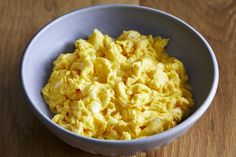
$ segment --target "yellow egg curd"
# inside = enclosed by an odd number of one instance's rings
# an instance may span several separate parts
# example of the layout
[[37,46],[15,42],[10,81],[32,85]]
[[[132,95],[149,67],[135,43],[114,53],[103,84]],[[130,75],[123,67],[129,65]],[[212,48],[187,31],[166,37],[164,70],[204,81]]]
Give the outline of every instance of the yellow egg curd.
[[53,63],[53,70],[47,83],[42,90],[43,97],[50,109],[54,114],[52,120],[59,125],[67,129],[80,135],[90,137],[102,139],[123,140],[128,140],[153,135],[162,132],[175,126],[187,116],[193,104],[192,94],[189,86],[187,82],[188,80],[183,63],[177,59],[168,55],[164,49],[167,45],[169,40],[159,37],[154,37],[151,35],[142,35],[138,32],[132,30],[123,32],[116,40],[107,35],[102,34],[100,31],[95,29],[87,40],[80,39],[75,41],[75,49],[73,53],[61,54],[58,57]]

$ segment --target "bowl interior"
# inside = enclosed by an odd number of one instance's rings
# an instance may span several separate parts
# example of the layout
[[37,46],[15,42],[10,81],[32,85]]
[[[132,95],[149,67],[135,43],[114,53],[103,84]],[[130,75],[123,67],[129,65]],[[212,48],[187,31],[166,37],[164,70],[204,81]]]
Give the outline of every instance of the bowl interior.
[[207,96],[212,86],[214,73],[213,68],[213,63],[209,51],[203,41],[187,26],[175,19],[162,13],[158,13],[154,11],[140,8],[130,7],[126,7],[107,7],[89,8],[73,12],[64,16],[49,24],[37,34],[28,46],[25,53],[22,64],[22,82],[27,94],[35,108],[40,112],[50,118],[52,115],[41,96],[41,90],[47,81],[52,69],[52,61],[61,53],[72,52],[74,47],[74,41],[79,38],[86,38],[96,28],[109,35],[116,37],[125,30],[129,30],[131,29],[139,31],[144,34],[151,34],[155,36],[159,35],[170,39],[170,42],[167,48],[168,53],[173,56],[174,56],[183,62],[187,71],[195,102],[195,105],[192,112],[196,111],[201,105]]

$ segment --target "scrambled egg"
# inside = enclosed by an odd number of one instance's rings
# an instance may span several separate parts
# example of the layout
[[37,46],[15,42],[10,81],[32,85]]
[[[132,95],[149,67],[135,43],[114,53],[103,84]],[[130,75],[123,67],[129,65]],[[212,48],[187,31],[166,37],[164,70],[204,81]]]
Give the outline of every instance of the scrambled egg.
[[73,53],[61,54],[53,63],[54,67],[48,82],[42,90],[43,96],[51,111],[55,114],[52,120],[61,126],[71,131],[84,136],[103,139],[124,140],[128,140],[153,135],[164,131],[173,127],[179,123],[188,113],[193,104],[192,94],[189,86],[187,82],[188,78],[183,65],[178,59],[171,57],[165,52],[165,48],[169,40],[157,37],[142,35],[136,31],[125,31],[115,40],[107,35],[102,34],[100,31],[95,29],[87,40],[80,39],[75,42],[75,50]]

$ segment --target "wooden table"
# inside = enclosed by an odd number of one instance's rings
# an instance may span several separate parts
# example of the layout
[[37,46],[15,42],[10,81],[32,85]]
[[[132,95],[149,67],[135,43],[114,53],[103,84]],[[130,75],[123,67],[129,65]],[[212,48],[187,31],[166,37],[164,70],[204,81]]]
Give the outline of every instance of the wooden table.
[[[55,157],[95,156],[67,145],[53,135],[45,128],[28,107],[25,99],[20,88],[19,77],[19,64],[20,58],[27,43],[35,32],[42,26],[56,17],[72,10],[91,5],[118,2],[114,0],[89,0],[87,1],[79,0],[0,0],[0,101],[0,156],[3,157],[33,157],[48,157],[57,156]],[[202,33],[212,46],[214,50],[218,60],[220,72],[220,79],[218,91],[214,100],[207,113],[184,135],[176,140],[171,144],[162,148],[145,153],[140,153],[136,155],[139,157],[152,157],[156,156],[171,157],[236,157],[236,0],[173,0],[169,1],[165,0],[119,0],[118,3],[130,3],[143,5],[153,7],[170,13],[186,21]]]

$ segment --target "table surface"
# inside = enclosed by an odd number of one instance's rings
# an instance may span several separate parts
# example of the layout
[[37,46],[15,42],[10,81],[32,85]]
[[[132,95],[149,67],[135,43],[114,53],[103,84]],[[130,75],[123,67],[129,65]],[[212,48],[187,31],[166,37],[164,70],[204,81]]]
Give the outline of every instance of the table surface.
[[11,157],[20,156],[30,157],[33,156],[38,157],[42,156],[46,157],[58,156],[56,157],[95,156],[70,146],[64,143],[49,132],[35,116],[29,108],[23,95],[20,87],[19,78],[19,66],[20,58],[27,43],[35,32],[49,21],[65,13],[82,7],[99,4],[110,3],[129,3],[147,6],[162,10],[172,14],[184,20],[194,27],[208,40],[214,51],[218,60],[220,73],[220,80],[218,90],[215,98],[211,106],[201,119],[184,135],[179,138],[169,145],[152,151],[137,154],[138,157],[152,157],[156,156],[171,157],[231,157],[236,156],[236,55],[236,0],[172,0],[170,1],[162,0],[89,0],[85,1],[79,0],[0,0],[0,101],[0,156],[7,156]]

